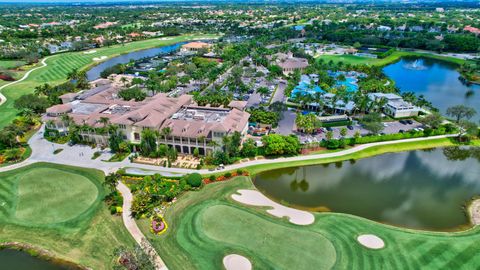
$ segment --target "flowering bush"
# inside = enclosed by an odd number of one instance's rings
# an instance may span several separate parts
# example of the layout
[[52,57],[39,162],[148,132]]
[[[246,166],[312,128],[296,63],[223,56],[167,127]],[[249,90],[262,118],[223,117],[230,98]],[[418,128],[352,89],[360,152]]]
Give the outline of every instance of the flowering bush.
[[157,214],[151,217],[151,232],[154,234],[159,235],[163,233],[167,230],[168,227],[167,224],[161,215]]
[[234,177],[239,176],[247,176],[249,175],[248,171],[244,171],[240,169],[237,170],[233,172],[227,172],[223,175],[218,176],[212,175],[210,177],[206,178],[203,179],[204,184],[207,184],[215,182],[228,180]]

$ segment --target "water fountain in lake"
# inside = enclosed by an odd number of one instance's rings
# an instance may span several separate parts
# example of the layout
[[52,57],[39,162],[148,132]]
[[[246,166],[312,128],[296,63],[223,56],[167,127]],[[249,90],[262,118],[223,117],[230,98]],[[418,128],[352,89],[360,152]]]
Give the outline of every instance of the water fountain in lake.
[[406,69],[415,70],[424,70],[428,68],[424,65],[422,64],[424,63],[420,61],[422,60],[417,59],[416,60],[410,63],[405,64],[404,66]]

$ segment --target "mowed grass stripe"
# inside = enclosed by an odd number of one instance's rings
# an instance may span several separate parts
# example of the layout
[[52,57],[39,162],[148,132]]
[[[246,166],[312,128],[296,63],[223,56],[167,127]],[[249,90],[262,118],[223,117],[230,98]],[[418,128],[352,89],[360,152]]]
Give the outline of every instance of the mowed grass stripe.
[[479,242],[473,242],[468,246],[464,249],[459,252],[456,256],[450,259],[445,265],[440,268],[445,269],[478,269],[480,265]]

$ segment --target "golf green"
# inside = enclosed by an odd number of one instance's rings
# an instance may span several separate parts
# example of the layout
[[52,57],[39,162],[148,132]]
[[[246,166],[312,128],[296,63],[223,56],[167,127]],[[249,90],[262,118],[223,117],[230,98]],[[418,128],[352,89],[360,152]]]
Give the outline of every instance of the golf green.
[[108,191],[103,184],[104,178],[103,172],[97,170],[45,163],[36,163],[14,170],[0,173],[0,243],[16,242],[30,245],[35,248],[50,251],[55,257],[83,265],[89,269],[113,269],[115,262],[113,255],[115,250],[122,247],[133,247],[134,241],[124,226],[121,217],[111,215],[102,200]]
[[56,169],[40,168],[25,171],[25,172],[16,178],[18,182],[17,191],[17,199],[15,213],[15,219],[32,224],[48,224],[68,221],[76,217],[87,210],[95,201],[99,193],[96,187],[87,177]]

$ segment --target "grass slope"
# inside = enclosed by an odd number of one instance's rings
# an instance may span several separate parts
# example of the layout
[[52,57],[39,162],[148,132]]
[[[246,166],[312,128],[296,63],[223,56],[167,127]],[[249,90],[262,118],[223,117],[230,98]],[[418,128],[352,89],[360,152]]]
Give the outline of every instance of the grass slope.
[[345,64],[350,63],[348,64],[356,65],[363,64],[379,66],[384,66],[390,64],[399,60],[400,58],[409,56],[424,57],[436,59],[445,61],[453,63],[460,65],[466,62],[464,60],[447,56],[442,56],[433,54],[417,52],[395,51],[391,55],[387,57],[382,59],[378,59],[366,57],[357,56],[353,55],[321,55],[316,59],[321,59],[325,62],[333,61],[335,63],[342,62]]
[[120,246],[133,246],[134,242],[124,227],[121,218],[111,216],[102,201],[105,191],[102,184],[104,176],[102,172],[94,170],[43,163],[38,163],[16,170],[0,173],[0,242],[18,242],[27,243],[40,248],[49,250],[62,259],[78,263],[96,269],[111,269],[113,250]]
[[[458,143],[452,138],[441,138],[439,139],[432,139],[420,141],[394,143],[385,145],[375,146],[350,154],[346,154],[341,156],[325,158],[321,158],[309,160],[297,161],[281,162],[269,164],[255,165],[247,167],[246,168],[250,173],[252,175],[265,171],[281,168],[299,166],[329,163],[353,159],[356,160],[386,153],[400,152],[405,151],[425,149],[439,147],[444,147],[458,145]],[[472,145],[476,145],[477,141],[473,141]]]
[[25,94],[32,93],[36,86],[46,83],[53,85],[59,84],[65,81],[68,73],[74,69],[86,69],[98,63],[92,60],[94,58],[104,56],[108,57],[104,60],[123,54],[134,51],[156,47],[165,46],[184,41],[199,39],[212,38],[217,37],[213,35],[184,35],[163,39],[158,38],[139,41],[95,49],[96,53],[86,54],[83,52],[72,52],[57,54],[52,56],[46,60],[47,67],[41,68],[32,72],[27,79],[23,81],[3,89],[2,92],[7,98],[7,102],[0,107],[0,129],[8,124],[13,120],[17,113],[13,106],[14,100]]
[[[148,222],[142,220],[141,228],[165,260],[170,269],[220,269],[223,256],[234,252],[249,257],[255,269],[327,269],[331,266],[335,269],[477,269],[480,265],[480,255],[477,251],[480,238],[480,229],[472,229],[464,232],[444,233],[417,231],[389,226],[346,214],[324,213],[315,213],[316,222],[308,226],[298,226],[291,224],[285,219],[279,219],[271,216],[259,207],[246,207],[230,199],[230,195],[240,188],[254,188],[249,178],[239,177],[229,181],[211,184],[196,192],[190,192],[180,197],[178,201],[168,209],[165,217],[170,226],[166,234],[159,236],[154,236],[148,232]],[[356,236],[366,233],[373,233],[385,240],[386,246],[383,250],[369,250],[356,242]]]

